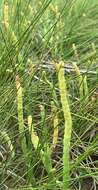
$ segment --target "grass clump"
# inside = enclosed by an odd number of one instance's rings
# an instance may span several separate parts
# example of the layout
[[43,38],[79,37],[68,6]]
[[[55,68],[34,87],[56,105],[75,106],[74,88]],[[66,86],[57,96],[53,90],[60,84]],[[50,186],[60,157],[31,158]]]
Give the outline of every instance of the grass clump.
[[[97,92],[98,84],[98,71],[97,67],[98,57],[98,4],[97,0],[72,0],[68,1],[62,0],[43,0],[37,1],[33,0],[29,1],[15,0],[5,0],[0,2],[0,42],[1,40],[0,49],[0,132],[0,189],[30,189],[47,190],[78,189],[83,190],[94,189],[98,189],[98,145],[97,147],[98,135],[97,129],[98,121],[98,97]],[[56,68],[54,63],[57,63]]]

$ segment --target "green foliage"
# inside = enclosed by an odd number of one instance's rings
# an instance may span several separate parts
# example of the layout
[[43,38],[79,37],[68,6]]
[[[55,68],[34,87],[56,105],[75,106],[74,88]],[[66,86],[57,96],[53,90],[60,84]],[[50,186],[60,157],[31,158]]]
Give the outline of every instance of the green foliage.
[[[98,4],[97,0],[42,0],[38,1],[34,0],[5,0],[0,2],[0,90],[0,189],[15,189],[54,190],[76,189],[87,190],[85,179],[94,188],[98,189],[98,160],[98,131],[97,127],[98,123],[98,70],[97,66],[98,58]],[[60,62],[64,62],[63,68],[61,68],[61,72],[57,72],[55,68],[55,63],[58,63],[58,68]],[[18,75],[20,80],[15,81]]]

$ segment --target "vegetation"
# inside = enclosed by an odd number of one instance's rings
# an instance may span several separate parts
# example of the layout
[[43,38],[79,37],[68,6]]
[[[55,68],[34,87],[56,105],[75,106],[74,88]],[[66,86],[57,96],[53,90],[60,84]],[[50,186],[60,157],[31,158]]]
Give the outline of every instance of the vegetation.
[[19,190],[91,190],[89,189],[98,190],[98,102],[98,70],[97,66],[98,56],[98,4],[97,0],[38,0],[40,1],[32,0],[0,0],[0,89],[0,189]]

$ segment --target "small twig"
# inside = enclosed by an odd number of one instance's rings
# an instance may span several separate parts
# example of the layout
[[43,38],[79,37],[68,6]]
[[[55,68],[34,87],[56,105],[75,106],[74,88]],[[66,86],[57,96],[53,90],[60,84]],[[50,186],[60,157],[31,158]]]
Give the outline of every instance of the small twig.
[[[43,62],[43,64],[41,64],[40,63],[39,68],[43,68],[51,70],[51,69],[55,69],[54,66],[55,65],[51,62],[52,63],[48,62]],[[64,66],[65,72],[72,73],[70,72],[75,72],[75,69],[73,68],[73,64],[69,63],[65,63]],[[98,72],[94,70],[90,70],[84,69],[79,68],[81,74],[91,74],[96,75],[97,73]],[[93,68],[96,69],[97,69],[97,67]],[[75,63],[74,61],[73,63]]]

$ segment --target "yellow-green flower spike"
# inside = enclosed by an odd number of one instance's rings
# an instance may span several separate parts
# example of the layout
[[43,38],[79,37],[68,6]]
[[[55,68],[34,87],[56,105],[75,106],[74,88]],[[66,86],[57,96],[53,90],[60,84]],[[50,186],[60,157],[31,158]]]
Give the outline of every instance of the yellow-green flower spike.
[[56,68],[58,76],[58,81],[60,94],[62,107],[64,116],[64,131],[63,148],[63,184],[64,190],[68,190],[69,186],[70,176],[70,147],[71,136],[72,130],[72,120],[69,104],[67,95],[67,91],[66,82],[64,74],[64,63],[62,62],[58,62],[60,63],[56,64]]
[[30,114],[28,117],[28,123],[29,133],[31,137],[31,141],[35,149],[36,151],[39,143],[39,138],[34,130],[34,128],[32,122],[32,117]]
[[3,11],[4,19],[4,25],[6,30],[8,30],[9,26],[9,9],[8,0],[4,0],[4,7]]
[[53,124],[54,130],[53,135],[52,148],[54,149],[56,147],[58,140],[58,134],[59,132],[58,127],[59,121],[57,111],[57,109],[54,103],[55,102],[51,102],[52,109],[53,117]]
[[83,97],[83,79],[79,69],[76,63],[73,63],[73,66],[77,75],[77,79],[79,88],[79,91],[80,99],[84,98]]
[[89,92],[88,91],[87,76],[85,75],[83,79],[84,91],[84,95],[87,96]]
[[20,142],[23,153],[26,154],[27,152],[26,140],[25,135],[24,125],[23,116],[23,100],[22,89],[19,76],[17,74],[16,78],[16,82],[17,94],[17,105],[18,109],[17,107],[18,111],[18,119],[19,133]]
[[74,53],[74,54],[77,60],[78,61],[79,61],[79,57],[76,45],[74,44],[72,45]]

